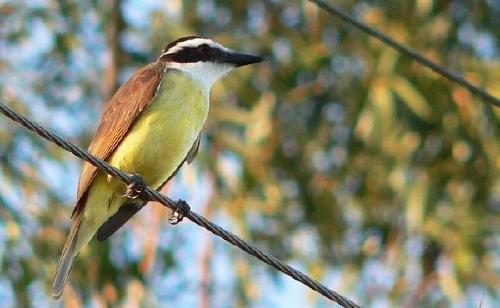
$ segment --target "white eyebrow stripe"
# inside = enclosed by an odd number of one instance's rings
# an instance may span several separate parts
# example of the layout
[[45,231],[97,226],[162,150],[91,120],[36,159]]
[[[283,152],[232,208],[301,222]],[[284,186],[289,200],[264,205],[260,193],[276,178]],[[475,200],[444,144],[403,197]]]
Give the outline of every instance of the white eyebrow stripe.
[[207,44],[209,46],[214,48],[218,48],[225,51],[229,51],[229,49],[209,39],[203,38],[195,38],[185,41],[181,42],[168,49],[166,52],[162,53],[162,55],[161,56],[175,53],[181,50],[186,47],[197,47],[203,44]]

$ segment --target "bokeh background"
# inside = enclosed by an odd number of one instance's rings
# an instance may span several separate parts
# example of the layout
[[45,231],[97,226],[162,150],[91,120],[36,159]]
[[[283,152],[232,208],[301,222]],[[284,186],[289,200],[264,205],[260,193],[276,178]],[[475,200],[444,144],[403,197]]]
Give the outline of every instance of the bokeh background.
[[[94,1],[0,0],[0,100],[73,142],[86,148],[95,130],[103,103],[135,70],[153,60],[168,42],[185,35],[205,35],[236,49],[265,56],[267,62],[235,71],[213,88],[210,113],[197,160],[178,175],[168,191],[169,196],[187,199],[196,211],[365,306],[499,307],[500,265],[500,110],[326,13],[307,1],[121,0]],[[187,221],[173,228],[167,224],[163,207],[153,205],[144,210],[104,244],[93,241],[79,256],[60,306],[75,307],[121,306],[236,307],[327,307],[332,303]],[[0,123],[0,301],[4,307],[53,307],[49,294],[52,275],[68,232],[81,161],[2,117]],[[499,97],[500,93],[500,2],[495,0],[461,1],[432,0],[392,1],[336,1],[344,10],[418,50],[430,58],[457,71]]]

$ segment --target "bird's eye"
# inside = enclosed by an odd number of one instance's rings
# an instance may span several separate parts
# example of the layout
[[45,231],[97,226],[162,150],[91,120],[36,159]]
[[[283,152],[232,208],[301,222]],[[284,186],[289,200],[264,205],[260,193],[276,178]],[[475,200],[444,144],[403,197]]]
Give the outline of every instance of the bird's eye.
[[204,54],[208,54],[210,51],[210,47],[206,44],[202,44],[200,47],[201,52]]

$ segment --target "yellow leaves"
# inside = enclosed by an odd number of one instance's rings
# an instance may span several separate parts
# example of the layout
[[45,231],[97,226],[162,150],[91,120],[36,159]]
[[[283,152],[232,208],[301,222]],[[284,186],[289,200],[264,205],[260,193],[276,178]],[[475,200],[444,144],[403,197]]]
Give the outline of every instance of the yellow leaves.
[[[484,84],[484,88],[490,93],[498,98],[500,97],[500,61],[497,57],[496,59],[492,60],[487,63],[481,63],[478,68],[473,68],[482,72],[481,76],[481,80]],[[493,108],[498,118],[500,115],[500,108]]]
[[407,131],[402,137],[398,145],[397,146],[399,150],[396,155],[399,156],[405,161],[409,160],[411,156],[420,144],[421,143],[421,139],[422,137],[417,133],[413,131]]
[[428,103],[424,97],[420,93],[407,79],[399,76],[394,76],[396,77],[392,78],[390,83],[392,89],[412,111],[420,117],[424,119],[428,119],[431,115],[431,109]]
[[365,142],[369,140],[373,129],[374,124],[374,120],[373,113],[370,107],[366,107],[362,112],[355,126],[355,127],[354,131],[356,136],[360,139],[364,140]]
[[421,16],[427,16],[430,12],[432,10],[433,2],[435,1],[431,0],[416,0],[415,2],[416,10],[417,14],[418,14]]
[[454,142],[452,149],[453,158],[462,163],[466,162],[470,157],[472,153],[472,151],[469,145],[469,144],[464,141],[459,141],[455,143]]
[[383,79],[375,79],[371,88],[368,94],[368,99],[371,104],[371,106],[365,108],[362,113],[355,128],[355,133],[366,141],[371,142],[378,143],[388,134],[390,129],[392,128],[394,116],[393,99],[389,88],[385,87],[386,83]]
[[275,96],[270,92],[268,92],[263,94],[258,102],[251,112],[250,121],[247,125],[247,137],[250,142],[256,144],[265,141],[270,135],[272,127],[271,116],[275,103]]
[[401,167],[397,167],[392,170],[390,174],[388,179],[392,189],[398,192],[402,192],[405,190],[406,186],[405,169]]
[[452,92],[453,99],[457,105],[460,117],[462,122],[469,126],[473,125],[473,119],[475,116],[475,106],[474,108],[475,99],[473,100],[469,92],[462,88],[455,88]]
[[11,220],[8,220],[6,224],[6,234],[8,239],[13,241],[17,240],[20,234],[20,230],[19,225],[15,222]]
[[363,10],[364,14],[361,18],[367,23],[376,25],[386,21],[383,11],[379,8],[375,7],[371,7],[373,8]]
[[[474,252],[474,247],[477,243],[480,233],[478,226],[478,215],[471,211],[472,207],[472,197],[471,184],[466,181],[453,180],[447,184],[448,202],[440,202],[434,211],[428,211],[425,221],[425,226],[422,230],[425,236],[433,239],[442,244],[442,262],[438,262],[438,269],[441,286],[448,297],[454,301],[460,299],[462,293],[459,280],[467,279],[473,276],[477,278],[475,272],[479,265],[478,257]],[[487,266],[483,263],[482,267],[487,271]]]
[[223,106],[217,106],[211,114],[219,121],[227,122],[233,124],[244,127],[247,141],[256,144],[261,142],[270,135],[272,126],[271,116],[275,103],[275,95],[271,92],[264,92],[250,111],[244,109],[239,107]]
[[[322,262],[315,262],[310,264],[307,271],[310,276],[314,279],[321,281],[327,270],[327,269],[326,265]],[[318,298],[318,293],[315,292],[311,290],[308,290],[308,294],[307,294],[312,306],[314,300]]]
[[37,238],[41,241],[48,239],[50,239],[50,242],[54,245],[60,247],[58,246],[63,246],[66,240],[67,236],[67,234],[62,232],[60,229],[54,226],[50,225],[44,227],[41,227],[39,230],[37,234]]
[[247,260],[242,260],[240,259],[235,261],[236,274],[241,282],[245,295],[249,297],[250,299],[255,300],[260,296],[260,291],[258,285],[254,281],[254,279],[251,279],[252,275],[250,272],[250,268]]
[[374,76],[368,89],[367,97],[368,103],[361,112],[354,130],[357,137],[371,144],[381,144],[385,150],[392,149],[396,143],[401,143],[397,140],[398,133],[401,129],[399,114],[399,110],[395,96],[404,104],[416,115],[422,119],[429,120],[432,118],[432,109],[427,100],[415,86],[406,78],[396,73],[395,68],[397,67],[399,55],[394,51],[388,48],[383,48],[375,66]]
[[453,260],[459,272],[469,274],[467,275],[474,274],[474,270],[478,265],[476,259],[471,250],[469,246],[463,245],[458,246],[453,252]]
[[426,29],[424,29],[428,31],[422,33],[428,33],[428,35],[432,38],[436,40],[445,40],[449,35],[450,29],[452,25],[446,16],[440,15],[442,16],[438,16],[431,21]]
[[426,174],[422,172],[418,172],[416,176],[415,182],[409,186],[409,190],[407,195],[406,206],[406,216],[407,228],[409,232],[421,232],[423,228],[425,208],[429,187],[429,182]]
[[311,35],[317,34],[321,30],[318,16],[320,10],[317,5],[309,1],[305,1],[304,4],[304,9],[305,13],[304,17],[307,22],[308,29],[307,29],[310,35]]
[[463,294],[462,290],[456,276],[455,270],[451,261],[447,258],[443,257],[438,268],[438,278],[439,284],[441,288],[447,297],[456,303],[460,299],[462,298]]
[[304,101],[308,97],[312,95],[316,95],[324,91],[323,85],[317,80],[311,82],[305,83],[297,86],[288,92],[284,97],[284,101],[291,103],[296,103]]
[[248,169],[258,178],[260,177],[265,178],[267,170],[263,162],[267,161],[272,154],[272,149],[275,147],[270,147],[269,139],[271,138],[273,124],[272,121],[272,114],[276,100],[274,94],[270,92],[266,92],[261,95],[259,100],[250,111],[244,109],[239,107],[231,107],[217,108],[212,114],[220,120],[244,128],[243,139],[240,134],[230,130],[221,130],[218,134],[217,138],[224,144],[224,148],[232,150],[241,155],[247,164],[252,167]]
[[[390,48],[384,47],[378,59],[377,58],[378,61],[376,65],[376,71],[377,77],[390,77],[391,74],[393,74],[393,71],[399,58],[399,54],[397,52]],[[386,84],[386,81],[381,83]]]
[[265,198],[262,210],[264,214],[270,214],[274,213],[279,210],[279,206],[281,205],[283,195],[281,190],[279,186],[275,183],[271,183],[265,186]]
[[394,71],[398,58],[398,54],[390,49],[385,49],[380,56],[374,81],[374,85],[372,87],[383,93],[373,97],[372,99],[382,99],[387,104],[393,100],[389,93],[395,93],[415,114],[424,119],[428,119],[431,114],[431,109],[427,101],[421,93],[411,84],[407,78],[397,74]]
[[213,114],[219,123],[224,122],[239,128],[235,131],[229,127],[219,130],[216,136],[217,140],[222,144],[222,148],[234,151],[239,157],[223,156],[217,161],[218,172],[224,179],[225,184],[232,193],[241,189],[241,174],[234,169],[243,168],[259,181],[263,188],[263,194],[258,197],[240,191],[238,197],[233,198],[224,206],[240,228],[240,234],[246,234],[246,226],[241,225],[241,215],[249,209],[256,209],[265,214],[271,214],[277,211],[283,197],[281,189],[269,174],[270,169],[267,163],[273,153],[274,143],[269,142],[272,136],[273,130],[272,115],[276,101],[275,95],[271,92],[264,92],[250,110],[232,106],[218,106],[213,110]]
[[142,282],[136,279],[134,279],[129,281],[127,288],[127,296],[126,301],[124,306],[129,307],[142,307],[141,302],[145,297],[146,291]]
[[216,116],[218,121],[228,122],[233,123],[239,125],[246,125],[250,120],[250,113],[243,109],[236,107],[226,106],[222,107],[216,106],[212,114],[215,118]]
[[310,276],[318,280],[320,280],[323,276],[326,270],[325,265],[325,264],[319,262],[313,263],[312,263],[309,269]]
[[387,84],[386,80],[382,79],[376,79],[369,94],[369,101],[373,104],[375,108],[376,122],[376,128],[380,128],[377,133],[378,137],[386,136],[389,132],[390,129],[392,129],[394,117],[394,104],[393,97],[390,91],[390,88],[386,86]]

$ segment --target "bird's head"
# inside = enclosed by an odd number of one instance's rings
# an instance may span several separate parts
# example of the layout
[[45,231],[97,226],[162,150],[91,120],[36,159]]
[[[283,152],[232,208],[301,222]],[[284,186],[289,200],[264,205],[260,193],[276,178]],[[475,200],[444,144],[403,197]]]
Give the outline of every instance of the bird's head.
[[167,67],[174,68],[188,73],[198,80],[209,90],[215,81],[235,68],[263,61],[261,57],[235,52],[210,39],[196,36],[189,36],[177,40],[168,44],[162,52],[158,60],[166,63]]

